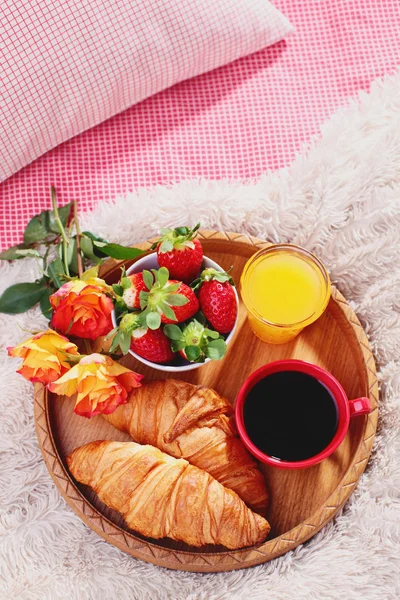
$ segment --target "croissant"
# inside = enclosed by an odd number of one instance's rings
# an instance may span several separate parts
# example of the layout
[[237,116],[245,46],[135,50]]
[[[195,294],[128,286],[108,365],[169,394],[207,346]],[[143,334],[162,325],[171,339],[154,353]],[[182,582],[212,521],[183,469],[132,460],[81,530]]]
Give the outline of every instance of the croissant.
[[268,498],[264,477],[256,462],[241,442],[236,429],[232,408],[229,402],[212,389],[187,383],[180,380],[167,379],[147,383],[133,390],[128,399],[128,404],[119,405],[113,413],[104,416],[114,427],[129,434],[138,443],[152,445],[177,458],[184,458],[192,464],[206,471],[226,487],[236,492],[254,511],[265,514]]
[[98,441],[89,443],[73,451],[67,458],[68,467],[76,480],[93,488],[103,503],[121,513],[129,527],[147,537],[156,538],[168,537],[198,547],[207,544],[222,544],[231,550],[256,544],[264,540],[270,529],[268,522],[261,516],[251,511],[233,491],[227,489],[205,472],[190,464],[185,459],[176,459],[149,445],[144,446],[131,442]]

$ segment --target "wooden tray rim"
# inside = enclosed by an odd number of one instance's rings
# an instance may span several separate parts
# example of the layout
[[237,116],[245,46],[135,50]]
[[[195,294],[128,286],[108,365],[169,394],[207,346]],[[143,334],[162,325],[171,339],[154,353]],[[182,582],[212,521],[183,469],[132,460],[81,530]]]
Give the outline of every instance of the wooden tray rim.
[[[332,297],[349,322],[362,354],[368,390],[367,394],[371,401],[373,410],[365,419],[362,439],[355,453],[352,463],[333,492],[322,506],[309,518],[284,534],[265,542],[259,546],[233,551],[206,553],[169,549],[138,537],[133,533],[127,532],[108,519],[90,504],[74,483],[59,454],[50,425],[48,408],[49,396],[47,389],[41,384],[34,384],[34,413],[36,429],[39,445],[48,470],[61,494],[70,506],[87,525],[107,541],[133,556],[163,567],[198,572],[217,572],[245,568],[266,562],[283,554],[312,537],[339,511],[353,491],[368,462],[377,427],[379,394],[375,363],[367,337],[355,313],[340,292],[332,285]],[[215,239],[253,245],[259,250],[271,244],[258,238],[233,232],[223,232],[211,230],[201,230],[198,235],[202,239]],[[122,261],[109,260],[102,276],[114,270]],[[141,249],[148,250],[154,239],[135,245]]]

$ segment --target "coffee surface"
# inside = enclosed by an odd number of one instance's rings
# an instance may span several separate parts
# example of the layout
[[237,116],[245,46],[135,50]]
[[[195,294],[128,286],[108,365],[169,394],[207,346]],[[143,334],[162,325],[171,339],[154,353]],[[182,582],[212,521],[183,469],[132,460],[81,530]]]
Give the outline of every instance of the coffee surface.
[[296,462],[307,459],[321,452],[332,440],[336,432],[338,419],[336,402],[328,389],[317,379],[304,373],[293,371],[284,371],[271,374],[260,381],[249,392],[244,405],[244,422],[248,435],[254,444],[264,453],[279,460]]

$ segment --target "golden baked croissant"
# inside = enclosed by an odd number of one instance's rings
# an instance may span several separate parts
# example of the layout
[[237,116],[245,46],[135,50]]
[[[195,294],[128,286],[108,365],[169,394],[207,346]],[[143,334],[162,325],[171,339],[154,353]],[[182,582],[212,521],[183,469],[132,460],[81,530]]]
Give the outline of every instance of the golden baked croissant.
[[256,512],[265,514],[268,498],[264,477],[256,462],[241,442],[236,429],[232,408],[229,402],[212,389],[187,383],[180,380],[167,379],[146,383],[132,391],[127,404],[119,405],[113,413],[104,416],[114,427],[129,434],[134,441],[143,444],[150,444],[177,458],[184,458],[192,464],[206,471],[226,487],[230,488]]
[[225,488],[207,473],[190,464],[185,459],[176,459],[151,446],[127,442],[98,441],[89,443],[73,451],[67,458],[68,467],[76,480],[93,488],[102,502],[121,513],[129,527],[143,535],[154,538],[168,537],[198,547],[207,544],[221,544],[232,550],[264,541],[270,529],[268,522],[261,516],[251,511],[233,491]]

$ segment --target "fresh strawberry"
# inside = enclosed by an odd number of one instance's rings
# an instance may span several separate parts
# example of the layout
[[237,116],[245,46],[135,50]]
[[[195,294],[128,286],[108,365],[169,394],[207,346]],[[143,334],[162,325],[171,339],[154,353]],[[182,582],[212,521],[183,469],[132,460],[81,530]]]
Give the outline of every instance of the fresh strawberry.
[[196,290],[200,286],[198,296],[201,309],[207,320],[217,332],[224,334],[228,333],[233,329],[237,315],[237,302],[233,287],[233,280],[227,273],[219,272],[209,267],[202,272],[199,281],[193,282],[193,286]]
[[148,290],[140,292],[140,304],[147,326],[151,329],[158,329],[161,323],[175,323],[185,321],[194,315],[199,309],[199,303],[195,294],[191,288],[184,283],[174,280],[170,280],[168,270],[163,266],[160,270],[143,271],[143,278]]
[[191,362],[203,362],[207,358],[214,360],[218,360],[224,356],[226,352],[226,344],[224,339],[220,336],[218,332],[210,330],[196,319],[193,319],[182,328],[177,325],[169,324],[164,326],[164,332],[171,340],[171,348],[175,351],[179,351],[182,357]]
[[122,282],[124,291],[123,290],[122,298],[128,308],[136,309],[140,309],[140,291],[148,291],[143,279],[143,273],[139,272],[132,275],[127,276],[123,278]]
[[175,354],[172,350],[170,341],[164,333],[161,328],[155,330],[147,329],[146,333],[139,337],[132,337],[131,345],[131,349],[140,356],[154,363],[166,363],[171,361],[175,358]]
[[172,309],[175,314],[175,318],[172,320],[172,314],[169,319],[165,314],[161,315],[161,323],[180,323],[186,321],[196,313],[199,311],[199,302],[193,290],[187,285],[185,283],[174,280],[168,280],[167,284],[171,286],[180,284],[175,295],[180,295],[187,299],[187,303],[183,305],[174,305],[175,300],[169,299],[170,305],[174,308]]
[[185,227],[180,227],[173,229],[162,229],[161,232],[162,237],[152,246],[157,249],[157,256],[160,267],[166,267],[169,271],[171,278],[179,280],[188,283],[192,281],[198,276],[201,266],[203,258],[203,251],[202,246],[199,240],[195,238],[200,224],[198,224],[192,229]]
[[147,360],[157,363],[164,363],[172,361],[175,357],[175,353],[171,348],[171,343],[164,333],[161,328],[154,330],[147,328],[143,313],[127,313],[122,318],[112,343],[111,352],[119,346],[124,354],[128,353],[129,348]]

